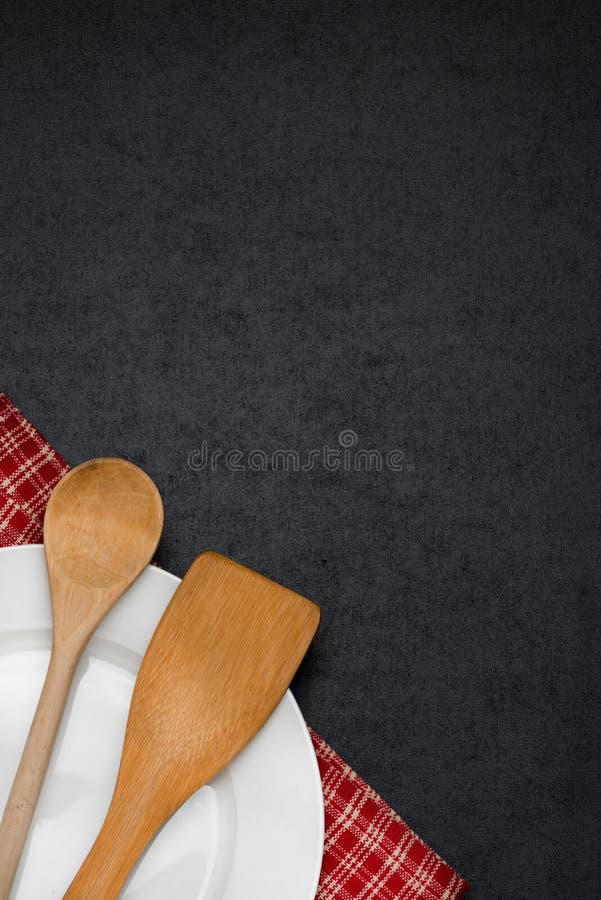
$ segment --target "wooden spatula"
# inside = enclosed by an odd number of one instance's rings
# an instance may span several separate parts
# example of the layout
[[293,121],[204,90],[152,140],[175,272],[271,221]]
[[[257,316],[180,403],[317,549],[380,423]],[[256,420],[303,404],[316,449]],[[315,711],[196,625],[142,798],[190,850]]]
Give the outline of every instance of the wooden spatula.
[[152,836],[187,799],[233,759],[263,725],[284,694],[310,644],[320,621],[320,607],[298,594],[210,550],[195,560],[175,593],[156,630],[142,662],[133,693],[118,776],[111,804],[97,839],[63,900],[110,900],[117,897],[133,865]]
[[134,464],[120,459],[102,458],[86,462],[70,471],[57,485],[48,502],[44,522],[44,543],[51,592],[53,623],[52,648],[48,671],[36,711],[0,825],[0,900],[7,900],[45,776],[77,662],[89,638],[105,615],[150,561],[155,551],[162,531],[163,509],[159,493],[150,478]]

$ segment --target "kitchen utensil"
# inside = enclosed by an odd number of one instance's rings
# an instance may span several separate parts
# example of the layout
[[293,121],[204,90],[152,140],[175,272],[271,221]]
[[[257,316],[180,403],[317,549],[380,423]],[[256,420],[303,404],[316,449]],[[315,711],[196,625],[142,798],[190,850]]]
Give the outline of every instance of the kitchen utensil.
[[125,460],[104,458],[89,461],[73,469],[58,483],[49,500],[44,521],[44,543],[52,601],[53,643],[46,679],[0,825],[0,899],[7,900],[49,762],[74,672],[83,649],[98,624],[152,558],[162,531],[163,513],[161,499],[153,482],[140,468]]
[[320,610],[315,604],[253,571],[209,550],[194,561],[166,610],[149,645],[136,682],[127,725],[120,768],[111,804],[97,839],[63,900],[101,897],[106,900],[117,897],[136,859],[154,834],[179,806],[228,763],[262,727],[283,695],[306,652],[320,621]]

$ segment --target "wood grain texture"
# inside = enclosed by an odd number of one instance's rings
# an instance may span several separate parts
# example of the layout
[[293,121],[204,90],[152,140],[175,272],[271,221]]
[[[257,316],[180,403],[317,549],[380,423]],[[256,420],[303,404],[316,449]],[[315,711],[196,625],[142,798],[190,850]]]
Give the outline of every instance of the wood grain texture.
[[320,621],[320,607],[298,594],[210,550],[195,560],[173,597],[156,630],[141,665],[131,703],[119,773],[110,807],[97,839],[64,899],[116,898],[138,856],[156,831],[189,797],[223,768],[256,735],[284,694],[310,644]]
[[0,900],[8,899],[43,783],[77,663],[89,638],[105,615],[150,561],[156,549],[163,525],[163,511],[160,496],[151,479],[135,465],[120,459],[95,459],[72,470],[59,483],[50,497],[44,520],[44,543],[52,601],[53,639],[49,668],[29,734],[0,824]]

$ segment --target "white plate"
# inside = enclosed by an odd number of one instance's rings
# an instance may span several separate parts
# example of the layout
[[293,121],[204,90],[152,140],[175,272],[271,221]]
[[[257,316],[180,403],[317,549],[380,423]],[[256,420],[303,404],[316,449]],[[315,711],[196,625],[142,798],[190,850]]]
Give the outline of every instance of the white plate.
[[[316,759],[305,723],[289,691],[259,734],[221,774],[189,800],[162,829],[136,867],[121,896],[129,900],[314,900],[319,877],[323,844],[323,799]],[[115,781],[135,675],[152,634],[180,579],[150,565],[107,617],[91,641],[81,661],[10,900],[47,900],[62,897],[93,841],[105,815]],[[51,638],[51,613],[43,548],[37,545],[0,549],[0,810],[4,807],[46,672]]]

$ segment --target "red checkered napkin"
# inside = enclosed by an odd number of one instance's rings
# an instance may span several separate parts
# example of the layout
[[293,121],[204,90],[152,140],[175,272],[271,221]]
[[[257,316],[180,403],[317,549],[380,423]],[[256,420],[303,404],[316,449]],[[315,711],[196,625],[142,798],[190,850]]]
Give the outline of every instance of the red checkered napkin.
[[[464,896],[469,885],[412,831],[409,827],[312,729],[311,734],[320,769],[325,805],[325,840],[323,866],[316,900],[415,900],[453,900]],[[0,394],[0,546],[41,542],[44,509],[52,489],[69,467],[4,394]]]

